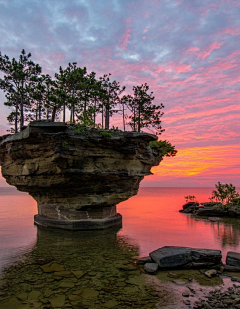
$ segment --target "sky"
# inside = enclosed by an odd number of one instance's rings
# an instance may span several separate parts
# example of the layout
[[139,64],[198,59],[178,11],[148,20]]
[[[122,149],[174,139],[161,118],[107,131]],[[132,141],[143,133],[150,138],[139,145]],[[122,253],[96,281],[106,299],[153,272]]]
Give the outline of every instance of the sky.
[[[54,76],[60,65],[65,68],[69,62],[77,62],[80,67],[86,66],[89,72],[95,71],[98,77],[110,72],[115,80],[126,86],[126,92],[131,93],[133,86],[148,83],[150,90],[154,92],[155,104],[163,103],[165,107],[162,125],[165,130],[160,139],[170,141],[179,152],[175,158],[165,158],[158,167],[153,168],[154,175],[147,177],[143,182],[143,186],[180,187],[214,186],[217,182],[231,183],[240,188],[240,34],[240,0],[89,0],[0,0],[0,52],[16,59],[23,48],[32,54],[32,60],[40,64],[44,72]],[[6,118],[10,110],[3,105],[5,95],[0,91],[0,133],[4,134],[8,126]],[[120,126],[120,119],[115,119],[114,124]],[[0,185],[4,185],[4,181],[0,179]]]

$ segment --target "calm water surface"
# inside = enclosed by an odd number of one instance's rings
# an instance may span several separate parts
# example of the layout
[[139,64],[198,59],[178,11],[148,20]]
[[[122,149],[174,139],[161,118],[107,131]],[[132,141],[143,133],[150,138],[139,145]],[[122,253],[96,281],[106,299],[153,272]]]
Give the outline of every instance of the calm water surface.
[[[196,220],[189,215],[178,213],[185,201],[184,196],[194,194],[199,202],[206,202],[211,194],[212,188],[141,188],[138,195],[118,205],[118,210],[123,216],[123,227],[99,231],[80,231],[76,232],[36,228],[33,223],[33,217],[37,212],[36,202],[28,195],[10,188],[0,188],[0,272],[2,271],[3,284],[0,299],[1,308],[28,308],[33,305],[37,308],[51,308],[63,303],[66,308],[153,308],[157,304],[157,308],[173,308],[185,308],[180,295],[180,299],[175,299],[173,295],[169,298],[169,290],[176,289],[173,285],[165,291],[166,283],[163,287],[160,282],[148,283],[149,279],[137,268],[133,264],[137,257],[146,255],[153,250],[163,246],[187,246],[199,248],[221,249],[225,259],[227,251],[240,251],[240,225],[238,219],[221,222],[210,222],[206,220]],[[44,270],[41,265],[54,263],[55,271]],[[223,284],[222,279],[216,277],[215,285]],[[183,275],[184,280],[191,283],[189,275]],[[204,285],[213,284],[205,279]],[[3,269],[12,265],[16,266],[8,268],[3,274]],[[151,276],[153,282],[157,277]],[[199,276],[198,272],[193,276]]]
[[[118,210],[123,216],[123,225],[117,235],[123,236],[132,244],[138,246],[140,255],[148,255],[148,253],[160,247],[168,245],[185,246],[217,249],[221,249],[224,257],[228,251],[239,251],[240,247],[240,224],[219,223],[193,219],[190,215],[179,213],[179,210],[185,201],[183,197],[190,194],[196,196],[199,202],[207,201],[212,192],[212,188],[141,188],[138,195],[118,205]],[[37,228],[33,223],[33,215],[37,213],[37,208],[36,203],[28,194],[19,192],[15,189],[11,187],[0,188],[0,271],[6,265],[14,260],[22,254],[30,250],[35,245],[37,234]]]

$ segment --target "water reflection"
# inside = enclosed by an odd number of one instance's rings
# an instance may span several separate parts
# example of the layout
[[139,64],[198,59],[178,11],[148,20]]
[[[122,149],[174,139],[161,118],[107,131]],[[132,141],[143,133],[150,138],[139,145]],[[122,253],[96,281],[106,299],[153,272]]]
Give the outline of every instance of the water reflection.
[[110,229],[103,231],[69,232],[58,230],[50,230],[38,228],[36,244],[31,252],[27,254],[25,260],[10,269],[5,273],[0,300],[0,308],[19,308],[24,304],[37,306],[39,308],[61,307],[65,306],[69,308],[108,308],[112,307],[125,308],[147,306],[153,307],[159,300],[151,287],[145,281],[145,275],[140,272],[139,268],[135,266],[134,262],[139,252],[139,247],[129,242],[124,236],[118,235],[118,230]]

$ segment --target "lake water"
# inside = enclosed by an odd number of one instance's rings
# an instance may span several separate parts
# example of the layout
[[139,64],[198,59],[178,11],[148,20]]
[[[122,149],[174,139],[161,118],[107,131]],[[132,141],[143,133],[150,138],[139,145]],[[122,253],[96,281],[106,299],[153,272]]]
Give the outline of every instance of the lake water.
[[[117,284],[118,290],[111,292],[120,308],[128,308],[127,300],[131,294],[132,302],[139,302],[139,296],[133,296],[142,289],[142,282],[131,286],[129,282],[138,280],[136,269],[130,269],[134,258],[147,255],[152,251],[163,246],[185,246],[201,248],[221,249],[224,262],[227,251],[240,251],[240,225],[237,220],[228,220],[217,222],[210,222],[206,220],[196,220],[189,215],[178,213],[185,201],[184,196],[194,194],[199,202],[206,202],[211,195],[212,188],[141,188],[138,195],[118,205],[118,211],[123,217],[122,229],[111,229],[103,231],[92,231],[76,232],[40,229],[33,225],[33,215],[37,213],[36,202],[27,194],[18,192],[13,188],[0,188],[0,271],[15,263],[13,268],[1,275],[7,282],[11,281],[12,289],[5,288],[5,307],[13,306],[19,306],[19,299],[15,298],[16,293],[34,295],[32,302],[38,303],[40,308],[44,308],[44,302],[49,305],[51,294],[46,296],[46,290],[54,286],[53,292],[54,298],[59,297],[60,290],[70,295],[65,304],[70,308],[76,294],[70,294],[72,290],[80,285],[78,278],[67,278],[59,276],[51,277],[49,273],[42,273],[40,265],[53,260],[66,270],[88,273],[83,278],[81,283],[86,295],[80,297],[87,308],[100,308],[104,302],[109,309],[112,303],[107,288]],[[143,298],[141,304],[150,304],[155,302],[155,296],[146,288],[141,294]],[[32,291],[34,285],[34,291],[40,293],[38,297]],[[97,297],[93,306],[92,300]],[[69,284],[67,288],[66,279]],[[124,275],[120,272],[124,270]]]

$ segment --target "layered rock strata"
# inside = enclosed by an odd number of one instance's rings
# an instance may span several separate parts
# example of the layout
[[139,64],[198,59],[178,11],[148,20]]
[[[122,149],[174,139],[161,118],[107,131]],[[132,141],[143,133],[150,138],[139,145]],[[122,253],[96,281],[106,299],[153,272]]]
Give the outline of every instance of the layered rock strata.
[[149,147],[149,141],[157,140],[154,135],[133,132],[111,131],[103,131],[95,129],[80,129],[73,126],[68,126],[63,123],[41,122],[33,122],[24,130],[20,133],[1,137],[0,144],[0,163],[2,167],[2,174],[8,184],[13,185],[20,191],[28,192],[38,203],[38,213],[35,217],[36,224],[67,229],[100,229],[121,223],[121,215],[116,212],[116,205],[132,196],[137,194],[140,181],[147,175],[151,174],[150,170],[152,166],[158,165],[161,160],[157,149]]

